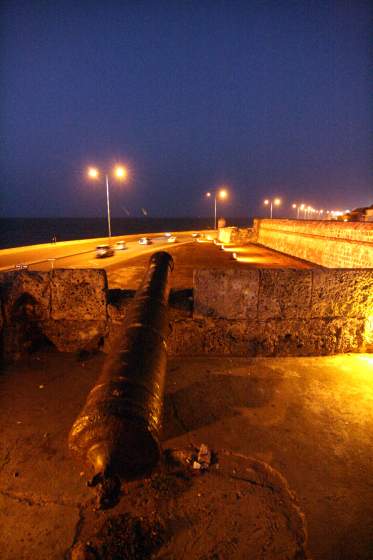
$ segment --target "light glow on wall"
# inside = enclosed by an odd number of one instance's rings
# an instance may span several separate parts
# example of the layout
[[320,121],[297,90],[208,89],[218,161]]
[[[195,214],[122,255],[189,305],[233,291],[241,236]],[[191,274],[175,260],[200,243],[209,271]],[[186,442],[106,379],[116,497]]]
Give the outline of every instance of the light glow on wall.
[[[373,350],[373,309],[371,309],[369,314],[366,319],[364,333],[364,342],[367,347],[372,350]],[[373,357],[372,359],[372,364],[373,362]]]

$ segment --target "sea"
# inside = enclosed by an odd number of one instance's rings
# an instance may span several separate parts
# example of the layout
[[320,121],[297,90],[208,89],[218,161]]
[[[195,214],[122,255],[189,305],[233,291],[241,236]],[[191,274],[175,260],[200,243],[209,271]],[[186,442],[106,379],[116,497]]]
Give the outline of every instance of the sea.
[[[103,218],[0,218],[0,249],[46,243],[51,242],[55,236],[56,241],[63,241],[104,237],[107,236],[107,219]],[[206,229],[213,229],[213,217],[204,218],[200,217],[194,218],[185,217],[167,218],[144,217],[138,218],[129,217],[121,218],[113,217],[111,221],[112,236],[141,233],[173,232]],[[252,218],[226,218],[226,226],[250,227],[252,223]]]

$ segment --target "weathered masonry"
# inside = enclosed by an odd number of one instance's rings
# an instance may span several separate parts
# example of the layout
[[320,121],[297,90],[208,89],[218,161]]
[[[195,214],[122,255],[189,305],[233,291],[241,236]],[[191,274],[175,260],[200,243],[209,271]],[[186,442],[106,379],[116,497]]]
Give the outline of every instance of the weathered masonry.
[[188,320],[175,320],[172,340],[174,352],[186,353],[192,350],[197,353],[229,354],[243,356],[285,356],[324,355],[345,352],[373,351],[373,270],[331,270],[313,269],[305,270],[283,269],[250,269],[246,270],[228,269],[200,269],[194,273],[194,305],[193,318]]
[[373,268],[373,223],[365,222],[350,222],[328,221],[259,219],[254,221],[252,240],[272,249],[330,268]]
[[[343,352],[373,352],[373,269],[316,269],[302,270],[280,269],[252,269],[244,270],[224,268],[220,269],[200,269],[194,274],[193,303],[178,300],[178,306],[171,308],[172,331],[168,343],[170,353],[191,355],[280,356],[324,355]],[[62,352],[74,352],[84,350],[110,350],[118,325],[125,318],[131,296],[127,291],[109,290],[105,270],[56,269],[49,272],[16,271],[0,275],[1,299],[0,325],[3,358],[12,360],[44,343],[49,343]]]

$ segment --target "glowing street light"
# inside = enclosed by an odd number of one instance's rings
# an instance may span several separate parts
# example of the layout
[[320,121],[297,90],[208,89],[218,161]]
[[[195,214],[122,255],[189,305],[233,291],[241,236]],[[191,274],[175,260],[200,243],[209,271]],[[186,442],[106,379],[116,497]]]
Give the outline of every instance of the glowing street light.
[[224,200],[228,197],[228,193],[226,189],[222,188],[217,191],[212,192],[214,193],[208,192],[206,193],[206,197],[209,198],[214,195],[214,228],[216,231],[217,225],[217,198],[221,199],[219,200]]
[[[107,206],[108,228],[108,236],[111,237],[111,221],[110,210],[109,187],[109,173],[106,171],[105,176],[106,192]],[[128,171],[126,167],[119,165],[117,165],[112,171],[113,176],[119,180],[125,180],[128,175]],[[100,177],[100,172],[98,168],[93,167],[89,167],[87,171],[88,177],[93,180],[98,180]]]
[[93,179],[97,179],[99,175],[99,172],[97,168],[90,167],[88,170],[88,174],[89,178]]
[[296,210],[296,215],[297,219],[299,219],[299,215],[300,211],[304,205],[301,206],[298,204],[293,203],[292,206],[293,209]]
[[273,214],[273,204],[274,206],[278,206],[281,204],[281,200],[280,198],[276,198],[274,199],[265,199],[264,201],[264,205],[269,206],[270,206],[270,217],[272,220]]

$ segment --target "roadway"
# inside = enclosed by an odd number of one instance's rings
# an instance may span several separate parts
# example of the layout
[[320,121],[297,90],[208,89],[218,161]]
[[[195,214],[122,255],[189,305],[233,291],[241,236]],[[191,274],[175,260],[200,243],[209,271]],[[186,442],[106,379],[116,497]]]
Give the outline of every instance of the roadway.
[[[152,241],[151,245],[139,246],[138,241],[142,235],[132,235],[112,237],[110,242],[107,237],[93,239],[59,242],[0,250],[0,271],[12,270],[16,267],[26,266],[30,269],[42,271],[49,270],[53,267],[64,268],[103,268],[120,267],[127,260],[162,249],[169,248],[170,244],[164,234],[146,234]],[[113,246],[117,240],[126,240],[127,249],[123,250],[117,250],[114,256],[106,258],[96,258],[96,245],[111,243]],[[177,235],[178,244],[192,241],[191,232],[183,232]]]
[[127,249],[115,251],[115,255],[105,258],[96,258],[95,247],[99,244],[108,243],[108,238],[62,242],[4,250],[0,251],[0,271],[14,270],[16,266],[24,264],[30,270],[47,271],[53,268],[85,268],[106,269],[109,287],[135,290],[140,283],[152,252],[166,250],[173,255],[175,266],[175,272],[171,278],[171,286],[175,289],[191,289],[193,285],[193,270],[204,267],[230,267],[242,269],[255,268],[291,268],[302,269],[315,267],[315,265],[252,243],[246,246],[225,245],[221,248],[210,240],[200,239],[197,243],[192,237],[192,232],[177,232],[177,243],[169,243],[163,234],[147,234],[152,241],[152,245],[139,245],[138,240],[140,235],[123,236],[112,238],[112,245],[119,239],[124,239],[127,245]]

